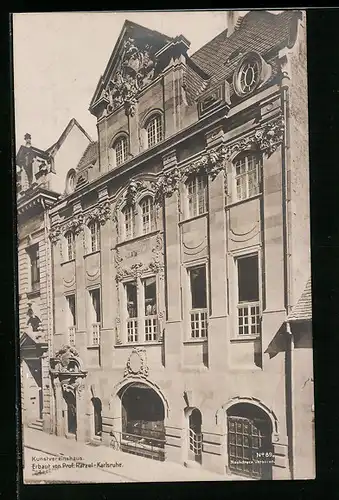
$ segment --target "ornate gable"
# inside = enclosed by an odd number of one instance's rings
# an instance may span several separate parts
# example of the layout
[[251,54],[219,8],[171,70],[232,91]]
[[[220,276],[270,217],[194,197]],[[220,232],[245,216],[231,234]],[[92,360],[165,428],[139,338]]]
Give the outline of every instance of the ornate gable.
[[104,74],[101,78],[95,94],[92,100],[90,108],[91,112],[96,115],[100,115],[106,112],[111,112],[123,104],[127,114],[133,115],[138,94],[144,87],[148,85],[159,72],[158,63],[156,53],[169,42],[171,38],[133,23],[126,21],[116,46]]

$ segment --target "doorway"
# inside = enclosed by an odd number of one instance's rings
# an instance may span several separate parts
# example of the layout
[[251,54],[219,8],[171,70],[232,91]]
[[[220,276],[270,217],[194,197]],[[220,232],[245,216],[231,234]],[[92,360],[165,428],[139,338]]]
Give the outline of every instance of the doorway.
[[76,401],[76,397],[74,393],[70,391],[66,391],[68,392],[64,392],[64,397],[66,404],[66,433],[73,436],[76,436],[77,426],[77,414]]
[[196,462],[200,464],[202,463],[202,417],[201,413],[198,409],[194,408],[189,416],[189,459]]
[[159,460],[164,460],[165,430],[164,421],[165,415],[165,411],[163,403],[159,395],[151,388],[141,383],[134,383],[127,387],[120,392],[122,419],[121,449],[124,451]]
[[227,434],[228,468],[230,473],[250,478],[268,480],[272,479],[272,467],[274,460],[272,438],[272,424],[268,415],[262,410],[255,405],[244,403],[238,403],[227,410]]

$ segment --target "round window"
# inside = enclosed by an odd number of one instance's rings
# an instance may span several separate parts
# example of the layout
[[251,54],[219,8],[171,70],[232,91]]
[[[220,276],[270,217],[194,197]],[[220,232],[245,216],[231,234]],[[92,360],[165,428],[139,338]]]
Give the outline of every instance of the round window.
[[238,96],[243,96],[252,93],[258,86],[261,82],[262,78],[262,62],[260,56],[256,54],[250,54],[245,57],[239,64],[237,69],[234,74],[234,78],[233,82],[234,86],[234,89]]

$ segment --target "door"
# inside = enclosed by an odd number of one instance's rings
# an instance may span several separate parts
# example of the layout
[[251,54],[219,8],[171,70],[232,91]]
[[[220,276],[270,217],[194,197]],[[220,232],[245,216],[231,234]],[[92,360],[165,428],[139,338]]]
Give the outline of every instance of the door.
[[42,392],[41,359],[28,359],[23,361],[23,383],[25,395],[27,416],[28,421],[33,422],[42,418],[43,401]]
[[253,419],[237,416],[228,416],[228,462],[230,472],[255,479],[272,479],[273,448],[271,440],[271,434],[270,423],[263,419]]
[[75,395],[71,392],[66,392],[64,396],[66,402],[67,408],[67,420],[66,424],[67,433],[72,435],[76,435],[77,425],[77,421],[76,400]]
[[202,424],[202,419],[200,411],[196,409],[194,409],[189,417],[189,459],[201,464],[202,458],[202,434],[201,430]]

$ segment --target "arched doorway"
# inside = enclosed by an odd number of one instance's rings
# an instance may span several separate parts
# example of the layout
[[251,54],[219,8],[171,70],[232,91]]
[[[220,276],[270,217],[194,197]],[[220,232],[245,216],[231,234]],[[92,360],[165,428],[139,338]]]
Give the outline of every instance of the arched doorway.
[[227,410],[227,439],[228,469],[230,473],[255,479],[267,480],[272,479],[272,466],[274,462],[272,439],[272,423],[267,413],[257,406],[249,403],[236,403]]
[[189,447],[188,452],[189,456],[188,459],[201,464],[202,460],[202,416],[200,411],[195,407],[189,414],[188,418],[189,428]]
[[66,403],[66,433],[72,436],[76,436],[77,426],[77,417],[76,398],[75,394],[71,391],[64,391],[64,399]]
[[164,421],[165,417],[165,408],[162,400],[155,390],[145,384],[133,382],[119,391],[118,395],[121,401],[121,414],[122,422],[121,445],[121,450],[127,452],[163,461],[164,459],[165,431]]
[[101,398],[93,397],[91,401],[92,401],[93,409],[93,426],[94,436],[99,437],[101,437],[102,431],[102,403],[100,399]]

